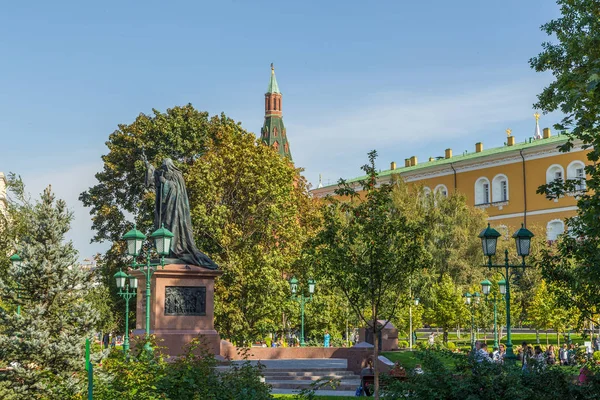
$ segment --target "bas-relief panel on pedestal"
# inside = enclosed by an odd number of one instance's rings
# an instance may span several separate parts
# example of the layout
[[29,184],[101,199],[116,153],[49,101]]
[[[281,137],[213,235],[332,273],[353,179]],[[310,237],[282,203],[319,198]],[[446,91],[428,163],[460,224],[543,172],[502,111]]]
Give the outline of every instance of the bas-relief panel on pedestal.
[[206,287],[174,286],[165,286],[165,303],[164,314],[170,316],[202,316],[206,315]]

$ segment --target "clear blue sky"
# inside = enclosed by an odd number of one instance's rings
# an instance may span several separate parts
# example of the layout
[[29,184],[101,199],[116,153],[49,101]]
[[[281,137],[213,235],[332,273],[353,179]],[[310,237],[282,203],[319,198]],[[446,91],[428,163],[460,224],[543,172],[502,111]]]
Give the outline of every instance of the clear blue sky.
[[[519,141],[534,134],[532,102],[551,77],[533,72],[527,60],[538,53],[546,36],[538,29],[541,24],[558,16],[558,7],[550,0],[460,1],[267,1],[112,1],[92,2],[60,1],[5,2],[0,10],[0,136],[1,142],[0,171],[21,173],[35,195],[48,183],[68,202],[76,217],[72,237],[84,257],[104,247],[88,244],[91,234],[89,216],[77,201],[77,194],[94,184],[94,173],[102,167],[100,156],[106,153],[105,141],[119,123],[130,123],[139,113],[191,102],[196,108],[214,113],[225,112],[250,131],[259,132],[263,117],[264,94],[269,80],[269,64],[274,61],[283,99],[284,118],[295,164],[305,168],[307,178],[315,185],[321,172],[325,182],[358,175],[369,150],[378,149],[382,170],[415,154],[421,160],[442,154],[447,146],[456,152],[473,151],[475,142],[483,140],[485,148],[503,144],[508,126]],[[542,116],[542,127],[556,123],[559,116]]]

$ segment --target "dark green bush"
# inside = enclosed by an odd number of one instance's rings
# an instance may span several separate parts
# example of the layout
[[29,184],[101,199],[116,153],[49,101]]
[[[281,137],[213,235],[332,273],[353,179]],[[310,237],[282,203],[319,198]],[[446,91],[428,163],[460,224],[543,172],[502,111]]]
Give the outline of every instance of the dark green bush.
[[[441,352],[425,351],[418,354],[426,372],[420,375],[412,374],[403,382],[388,379],[384,384],[383,391],[386,399],[403,399],[408,397],[417,400],[432,400],[436,399],[453,400],[473,400],[477,399],[496,400],[504,399],[519,400],[562,400],[566,399],[583,400],[600,398],[600,370],[594,365],[587,365],[593,371],[588,382],[582,385],[578,384],[577,377],[572,370],[558,366],[522,371],[519,363],[502,365],[487,362],[479,363],[462,355]],[[442,362],[442,358],[453,358],[452,366]]]
[[230,366],[228,370],[217,372],[217,362],[212,354],[206,351],[200,340],[196,339],[186,349],[186,354],[168,363],[162,356],[159,349],[148,355],[139,344],[133,352],[130,360],[126,362],[121,351],[112,351],[108,358],[104,360],[101,367],[97,368],[94,399],[103,400],[155,400],[159,399],[220,400],[234,400],[241,399],[256,400],[271,399],[269,386],[261,382],[261,365],[254,366],[248,361]]

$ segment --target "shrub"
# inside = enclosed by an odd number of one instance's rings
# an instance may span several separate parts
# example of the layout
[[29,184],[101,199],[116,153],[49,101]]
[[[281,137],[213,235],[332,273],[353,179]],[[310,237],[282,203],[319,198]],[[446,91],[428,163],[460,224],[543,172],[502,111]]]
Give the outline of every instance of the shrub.
[[129,362],[124,359],[122,352],[115,350],[103,361],[102,366],[95,369],[95,400],[137,400],[182,399],[199,400],[203,399],[222,400],[238,399],[259,400],[271,399],[269,386],[261,382],[261,365],[254,366],[248,361],[238,364],[232,364],[229,370],[219,373],[216,368],[217,362],[213,355],[208,352],[200,339],[195,339],[186,348],[185,354],[172,362],[166,362],[158,347],[150,356],[142,349],[143,343],[137,343]]
[[595,351],[593,354],[593,360],[596,361],[600,361],[600,351]]
[[409,347],[409,343],[406,341],[399,341],[398,343],[398,347],[401,349],[405,349]]
[[420,375],[414,374],[409,375],[406,381],[388,381],[382,388],[384,398],[400,399],[405,397],[408,392],[412,400],[440,399],[453,400],[476,399],[496,400],[505,399],[517,400],[558,399],[593,399],[600,398],[600,368],[595,365],[587,364],[591,371],[588,382],[581,385],[574,379],[572,370],[562,367],[549,367],[537,370],[532,369],[525,372],[511,364],[500,365],[493,363],[479,363],[468,357],[452,353],[426,350],[415,354],[422,364],[426,372]]
[[455,343],[450,341],[446,344],[446,348],[451,351],[452,351],[456,350],[456,346],[457,347]]

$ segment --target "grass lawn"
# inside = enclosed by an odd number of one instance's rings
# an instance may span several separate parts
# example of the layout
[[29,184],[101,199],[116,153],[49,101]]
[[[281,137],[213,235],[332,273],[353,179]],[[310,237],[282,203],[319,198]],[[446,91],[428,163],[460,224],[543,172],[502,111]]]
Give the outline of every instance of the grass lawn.
[[[314,397],[314,400],[349,400],[356,399],[356,397],[354,396],[318,396],[318,395]],[[289,394],[275,394],[272,396],[276,399],[295,399],[295,395]]]
[[[421,361],[415,357],[415,352],[409,351],[400,351],[396,352],[383,352],[380,354],[386,357],[393,362],[399,361],[404,368],[408,370],[415,368],[415,365],[421,363]],[[454,363],[452,359],[445,357],[440,355],[440,359],[445,366],[449,367],[453,367]]]

